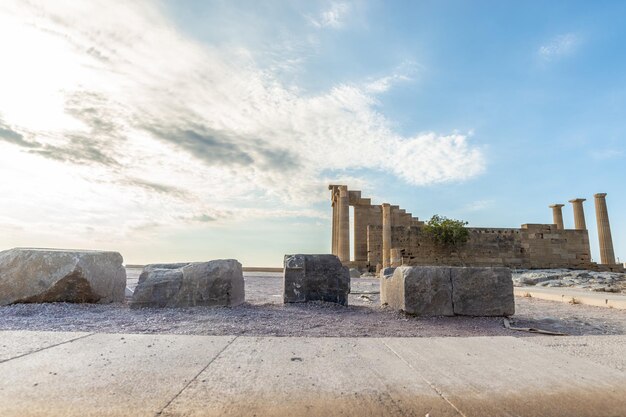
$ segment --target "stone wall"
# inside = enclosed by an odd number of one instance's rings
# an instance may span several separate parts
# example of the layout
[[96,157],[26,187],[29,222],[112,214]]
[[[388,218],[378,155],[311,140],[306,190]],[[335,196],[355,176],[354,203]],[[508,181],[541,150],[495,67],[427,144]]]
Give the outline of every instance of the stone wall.
[[527,224],[520,229],[496,228],[468,228],[470,240],[456,248],[443,247],[434,243],[430,237],[426,235],[422,227],[392,227],[392,245],[396,250],[397,255],[392,256],[397,264],[414,265],[488,266],[505,266],[513,268],[557,268],[594,269],[595,265],[590,259],[588,234],[586,230],[560,230],[554,225]]

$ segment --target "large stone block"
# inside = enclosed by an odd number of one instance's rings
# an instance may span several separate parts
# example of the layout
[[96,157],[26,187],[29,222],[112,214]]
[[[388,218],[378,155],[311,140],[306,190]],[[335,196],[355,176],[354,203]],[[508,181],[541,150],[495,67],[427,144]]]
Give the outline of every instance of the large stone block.
[[398,310],[402,310],[410,314],[429,316],[454,316],[452,301],[452,285],[450,277],[450,268],[444,267],[413,267],[401,266],[396,269],[392,275],[381,276],[381,303]]
[[392,276],[381,277],[381,304],[386,304],[395,309],[406,311],[407,313],[426,316],[451,315],[489,316],[504,316],[514,314],[515,308],[512,279],[510,269],[500,267],[462,267],[432,266],[414,267],[402,266],[397,269]]
[[25,248],[16,248],[0,252],[0,305],[19,303],[66,302],[85,303],[100,303],[123,302],[125,297],[126,277],[122,256],[118,252]]
[[294,303],[312,301],[321,301],[332,302],[347,305],[350,288],[350,277],[348,268],[343,266],[338,258],[333,255],[286,255],[284,261],[284,303]]
[[142,272],[132,298],[131,308],[146,307],[179,307],[202,306],[235,306],[244,302],[245,296],[244,281],[241,264],[235,259],[193,263],[157,264],[147,265]]
[[452,298],[455,314],[459,315],[480,316],[504,316],[513,315],[515,311],[515,305],[512,276],[509,268],[495,267],[478,268],[474,267],[466,267],[462,268],[451,268],[452,292]]

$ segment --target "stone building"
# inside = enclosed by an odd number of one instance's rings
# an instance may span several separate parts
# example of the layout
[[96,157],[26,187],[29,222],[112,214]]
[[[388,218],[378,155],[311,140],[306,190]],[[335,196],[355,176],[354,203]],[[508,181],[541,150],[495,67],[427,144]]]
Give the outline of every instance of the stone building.
[[[444,247],[435,243],[424,231],[424,222],[398,206],[385,203],[378,205],[372,204],[371,199],[362,197],[360,191],[350,190],[344,185],[330,185],[332,208],[332,251],[345,265],[363,270],[376,271],[383,267],[405,265],[497,266],[505,266],[513,268],[562,268],[623,271],[623,266],[615,263],[605,198],[605,194],[595,194],[595,201],[600,242],[601,264],[591,262],[589,239],[583,208],[584,199],[569,200],[574,207],[575,229],[564,229],[561,204],[551,205],[554,224],[524,224],[519,228],[468,228],[469,238],[467,242],[457,247]],[[350,230],[350,206],[354,211],[352,232],[354,248],[351,247]]]

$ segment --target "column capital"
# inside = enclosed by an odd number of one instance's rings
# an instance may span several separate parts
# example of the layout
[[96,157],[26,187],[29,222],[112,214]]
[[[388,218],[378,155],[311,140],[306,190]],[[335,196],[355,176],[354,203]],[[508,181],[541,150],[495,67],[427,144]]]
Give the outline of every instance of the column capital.
[[392,206],[388,203],[382,203],[381,206],[385,207],[389,207]]
[[569,200],[570,203],[581,203],[587,200],[583,198],[577,198],[575,199]]
[[594,198],[606,198],[604,197],[608,194],[606,193],[596,193],[595,195],[594,193]]
[[549,208],[559,208],[564,207],[564,204],[552,204],[554,205],[550,205]]

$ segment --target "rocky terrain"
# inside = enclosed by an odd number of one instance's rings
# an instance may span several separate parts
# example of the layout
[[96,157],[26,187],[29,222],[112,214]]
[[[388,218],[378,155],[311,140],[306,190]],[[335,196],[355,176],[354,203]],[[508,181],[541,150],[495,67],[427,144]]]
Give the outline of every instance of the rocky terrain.
[[512,276],[515,286],[569,287],[583,289],[598,292],[613,292],[617,293],[621,292],[626,293],[626,274],[623,273],[560,269],[550,269],[546,270],[512,270]]
[[[319,302],[284,305],[282,298],[282,273],[244,272],[246,290],[246,302],[236,307],[147,308],[131,309],[128,303],[98,304],[47,303],[41,304],[17,304],[0,307],[0,330],[35,330],[103,332],[110,333],[152,333],[214,335],[349,337],[376,337],[495,336],[538,337],[530,333],[505,329],[502,317],[415,317],[380,306],[379,280],[375,278],[352,278],[348,306]],[[621,310],[555,302],[523,297],[515,297],[516,309],[510,325],[562,332],[572,335],[626,335],[626,310]],[[127,269],[129,290],[134,289],[140,269]]]

